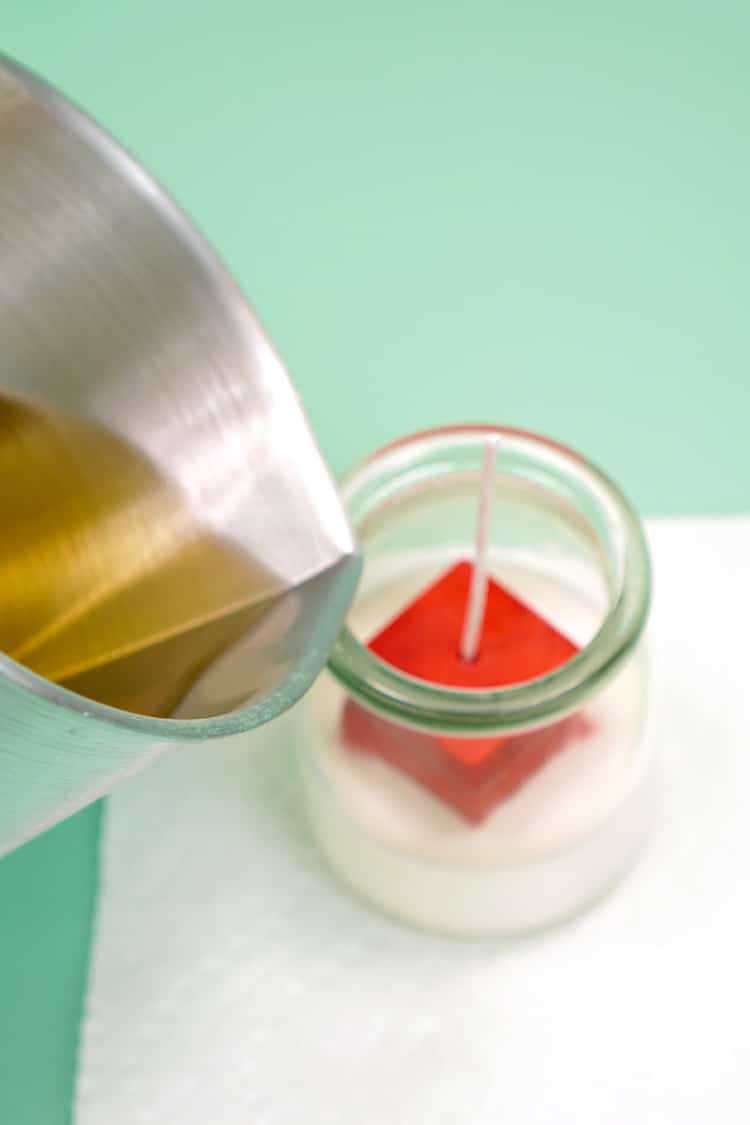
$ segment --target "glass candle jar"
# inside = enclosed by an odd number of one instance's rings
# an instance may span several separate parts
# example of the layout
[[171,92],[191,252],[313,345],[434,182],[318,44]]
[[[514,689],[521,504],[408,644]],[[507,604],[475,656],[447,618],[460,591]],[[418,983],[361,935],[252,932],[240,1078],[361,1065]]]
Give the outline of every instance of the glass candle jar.
[[[644,667],[639,643],[649,610],[650,567],[640,520],[617,486],[577,453],[543,437],[505,428],[473,426],[438,429],[409,436],[376,452],[342,482],[342,492],[366,560],[361,588],[325,671],[303,704],[305,735],[301,756],[306,797],[313,831],[330,864],[346,883],[390,914],[429,929],[460,935],[511,934],[532,930],[569,917],[602,893],[634,857],[648,824],[655,778],[653,749],[644,733]],[[410,674],[377,656],[367,644],[454,564],[473,559],[482,458],[488,435],[497,445],[488,557],[492,578],[574,646],[571,656],[551,672],[504,686],[452,687]]]

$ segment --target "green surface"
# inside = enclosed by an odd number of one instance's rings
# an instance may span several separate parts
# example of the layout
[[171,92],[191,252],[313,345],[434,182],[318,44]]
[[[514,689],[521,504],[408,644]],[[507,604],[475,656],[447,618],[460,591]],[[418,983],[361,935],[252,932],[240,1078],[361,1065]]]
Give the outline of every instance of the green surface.
[[[132,0],[120,5],[78,0],[5,0],[0,23],[4,48],[46,75],[109,125],[163,180],[214,241],[255,303],[295,377],[325,451],[337,471],[379,442],[422,425],[465,419],[500,420],[550,431],[599,459],[648,512],[721,511],[747,508],[750,333],[745,308],[750,278],[748,4],[463,3],[458,6],[306,2],[257,5],[244,0]],[[11,1125],[67,1122],[93,895],[98,814],[90,810],[0,863],[0,1121]]]
[[44,1125],[68,1121],[71,1092],[73,1087],[78,1025],[86,973],[92,909],[94,902],[100,807],[98,803],[8,856],[0,864],[0,1122],[4,1125]]

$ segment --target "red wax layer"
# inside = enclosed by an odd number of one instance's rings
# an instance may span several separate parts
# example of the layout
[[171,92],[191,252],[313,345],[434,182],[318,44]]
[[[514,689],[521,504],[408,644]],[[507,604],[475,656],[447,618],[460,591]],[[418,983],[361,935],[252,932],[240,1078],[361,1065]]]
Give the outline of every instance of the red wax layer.
[[460,656],[460,643],[472,573],[472,564],[461,561],[436,581],[410,604],[369,643],[371,651],[400,670],[434,683],[463,688],[487,688],[508,686],[541,676],[569,660],[579,650],[568,639],[496,581],[489,580],[486,609],[478,656],[474,662],[464,662]]
[[447,750],[442,739],[401,726],[372,713],[350,699],[345,706],[340,731],[343,744],[349,751],[375,754],[410,777],[454,809],[469,822],[478,824],[502,801],[510,797],[554,755],[572,742],[586,736],[591,729],[589,720],[582,714],[574,715],[549,726],[505,739],[495,739],[492,751],[477,765],[466,765]]
[[[574,644],[496,581],[490,580],[478,659],[468,664],[461,659],[459,649],[472,571],[471,563],[461,561],[413,601],[368,644],[373,653],[405,673],[444,686],[479,689],[515,685],[548,673],[569,660],[578,650]],[[469,820],[476,823],[516,790],[573,737],[580,738],[588,724],[580,716],[513,737],[472,739],[435,736],[411,730],[375,715],[350,700],[343,711],[341,734],[344,745],[355,751],[374,753],[415,779]]]

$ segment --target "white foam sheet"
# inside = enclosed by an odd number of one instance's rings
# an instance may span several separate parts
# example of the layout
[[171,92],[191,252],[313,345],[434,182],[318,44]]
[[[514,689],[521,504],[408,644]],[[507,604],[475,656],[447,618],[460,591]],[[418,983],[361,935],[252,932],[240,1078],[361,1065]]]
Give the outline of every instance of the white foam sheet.
[[554,1125],[735,1125],[750,1116],[750,519],[661,520],[649,526],[657,580],[650,638],[652,658],[651,735],[664,745],[663,790],[659,823],[637,866],[608,897],[571,923],[539,936],[511,942],[459,943],[415,933],[377,915],[340,888],[316,855],[305,825],[292,757],[295,723],[288,718],[241,741],[177,751],[117,790],[108,803],[102,847],[98,913],[79,1063],[75,1118],[77,1125]]

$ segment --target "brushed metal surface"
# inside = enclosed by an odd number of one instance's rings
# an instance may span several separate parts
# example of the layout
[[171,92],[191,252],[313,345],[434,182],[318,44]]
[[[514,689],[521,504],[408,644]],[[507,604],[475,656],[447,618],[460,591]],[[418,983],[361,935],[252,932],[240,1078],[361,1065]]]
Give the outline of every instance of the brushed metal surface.
[[322,666],[353,593],[360,565],[346,516],[287,374],[264,332],[228,273],[164,192],[98,127],[40,79],[0,56],[0,735],[0,852],[96,796],[172,742],[245,730],[274,716],[301,695]]

